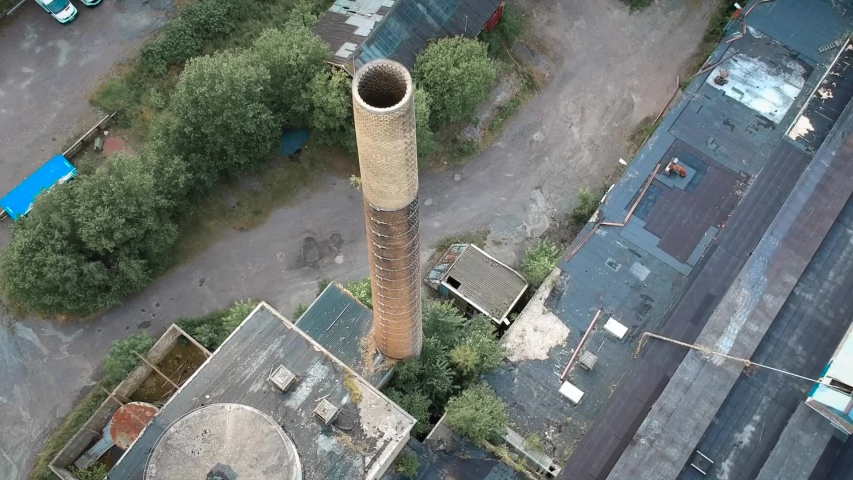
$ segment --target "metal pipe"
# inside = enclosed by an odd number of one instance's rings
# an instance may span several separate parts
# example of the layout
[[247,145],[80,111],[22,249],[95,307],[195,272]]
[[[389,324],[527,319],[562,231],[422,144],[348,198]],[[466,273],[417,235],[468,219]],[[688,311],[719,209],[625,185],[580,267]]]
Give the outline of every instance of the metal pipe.
[[602,311],[599,309],[593,319],[590,325],[587,329],[580,341],[577,347],[573,353],[569,361],[560,377],[561,381],[564,381],[570,369],[573,365],[581,350],[585,344],[589,336],[593,330],[597,322],[600,317]]

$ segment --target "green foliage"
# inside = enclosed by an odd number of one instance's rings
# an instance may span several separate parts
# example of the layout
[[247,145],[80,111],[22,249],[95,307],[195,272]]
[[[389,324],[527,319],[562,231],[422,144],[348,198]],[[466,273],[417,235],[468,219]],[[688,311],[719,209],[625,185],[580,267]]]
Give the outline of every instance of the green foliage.
[[108,474],[108,470],[104,464],[96,462],[91,464],[84,469],[78,469],[72,466],[71,469],[73,474],[80,480],[104,480]]
[[395,469],[396,473],[411,480],[416,479],[421,465],[416,454],[410,451],[407,451],[397,456]]
[[270,86],[270,73],[261,65],[257,64],[251,55],[226,52],[197,58],[188,62],[174,93],[171,104],[176,121],[174,135],[171,139],[176,151],[187,160],[195,181],[210,186],[225,173],[242,173],[255,168],[270,155],[278,138],[279,130],[273,115],[266,103]]
[[435,135],[430,126],[431,106],[431,101],[428,93],[420,88],[416,88],[414,96],[416,123],[417,153],[419,160],[423,160],[427,157],[435,150],[438,145]]
[[352,106],[351,80],[343,70],[328,68],[318,74],[309,82],[304,101],[313,108],[310,124],[313,138],[323,145],[344,147],[351,151],[355,151],[355,135]]
[[199,317],[181,319],[176,322],[183,330],[210,351],[217,349],[221,344],[248,316],[258,303],[248,300],[237,302],[231,307]]
[[305,26],[294,26],[284,30],[268,29],[254,42],[251,53],[257,63],[265,67],[270,75],[270,87],[268,93],[268,104],[281,125],[288,128],[303,128],[308,126],[310,119],[309,105],[303,99],[305,88],[313,78],[328,68],[324,62],[329,58],[329,47]]
[[328,278],[324,278],[318,281],[318,290],[317,295],[321,294],[328,286],[331,282],[332,280]]
[[449,301],[426,301],[423,306],[422,313],[422,325],[424,337],[437,340],[448,351],[454,348],[459,342],[463,334],[463,330],[466,320],[459,310]]
[[112,125],[121,128],[129,127],[133,121],[140,113],[142,99],[145,89],[139,77],[133,76],[123,76],[110,79],[100,86],[92,98],[92,103],[107,112],[116,113],[112,120]]
[[177,235],[177,229],[170,217],[186,181],[182,163],[174,159],[167,161],[150,155],[146,158],[117,155],[115,159],[92,174],[55,188],[48,193],[41,195],[28,216],[15,223],[12,232],[12,242],[0,259],[0,283],[9,299],[41,314],[68,314],[82,316],[116,305],[128,294],[146,285],[162,267]]
[[537,245],[526,252],[521,269],[523,274],[533,288],[537,288],[553,270],[556,267],[560,252],[552,242],[545,240],[541,240]]
[[450,351],[449,356],[451,364],[458,373],[464,378],[474,380],[482,374],[493,370],[502,364],[507,352],[498,340],[494,323],[487,317],[478,314],[469,324],[461,341]]
[[585,188],[579,191],[577,197],[578,203],[570,214],[570,219],[576,224],[584,224],[589,220],[598,208],[599,204],[598,200],[594,198],[589,189]]
[[456,153],[460,156],[464,157],[468,157],[477,154],[480,150],[480,144],[476,141],[471,140],[462,142],[458,145],[456,149]]
[[522,100],[518,96],[514,96],[504,105],[498,108],[494,118],[489,126],[489,130],[492,132],[497,132],[502,129],[508,119],[512,117],[518,110],[522,104]]
[[227,36],[237,28],[233,18],[240,12],[238,3],[227,0],[199,0],[184,7],[178,16],[167,24],[158,40],[146,43],[141,50],[140,65],[143,71],[156,75],[165,75],[169,66],[179,64],[201,53],[206,43],[214,39]]
[[296,322],[307,310],[308,306],[305,305],[300,303],[295,308],[292,315],[292,321]]
[[360,302],[368,308],[373,309],[371,283],[370,278],[366,278],[364,279],[347,283],[344,288],[348,291]]
[[493,57],[498,56],[503,50],[511,47],[521,34],[524,28],[523,20],[516,10],[512,3],[506,3],[503,14],[496,28],[491,32],[482,31],[481,36],[483,41],[487,46],[488,54]]
[[543,446],[541,438],[536,433],[532,433],[525,437],[525,441],[528,447],[538,452],[543,452]]
[[434,124],[441,125],[458,121],[469,120],[474,114],[477,105],[488,98],[497,74],[496,67],[488,56],[486,46],[476,40],[459,37],[441,39],[433,43],[417,58],[414,74],[416,83],[428,93],[432,101],[432,112],[431,119]]
[[417,438],[423,438],[431,431],[430,414],[431,402],[427,396],[416,390],[411,392],[405,393],[392,388],[384,392],[391,400],[415,418],[417,422],[412,430],[412,434]]
[[456,432],[478,445],[498,438],[504,433],[508,423],[507,407],[505,402],[497,397],[492,389],[487,384],[483,383],[471,387],[464,391],[458,396],[451,398],[448,402],[446,411],[448,423]]
[[623,3],[630,7],[631,11],[639,10],[647,7],[651,5],[656,0],[622,0]]
[[135,353],[145,356],[156,341],[145,331],[131,335],[127,338],[118,340],[114,342],[109,353],[104,362],[104,368],[109,382],[113,384],[118,384],[131,372],[139,365],[140,360]]
[[423,344],[421,356],[398,363],[396,370],[396,376],[394,386],[405,393],[412,393],[419,392],[425,395],[433,405],[442,404],[452,392],[454,388],[454,374],[450,367],[446,348],[437,340],[433,338],[425,338]]

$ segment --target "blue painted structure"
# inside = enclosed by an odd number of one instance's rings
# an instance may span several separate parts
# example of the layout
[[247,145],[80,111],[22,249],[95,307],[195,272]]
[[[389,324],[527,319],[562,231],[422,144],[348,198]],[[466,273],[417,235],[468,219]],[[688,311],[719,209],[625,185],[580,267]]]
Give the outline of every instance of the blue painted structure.
[[288,156],[293,154],[298,150],[304,147],[308,140],[309,136],[309,131],[304,129],[296,130],[294,129],[284,130],[282,137],[279,154],[283,156]]
[[57,155],[27,178],[8,194],[0,200],[0,208],[6,211],[13,220],[17,220],[29,212],[37,196],[51,188],[55,185],[64,183],[76,176],[78,170],[62,155]]

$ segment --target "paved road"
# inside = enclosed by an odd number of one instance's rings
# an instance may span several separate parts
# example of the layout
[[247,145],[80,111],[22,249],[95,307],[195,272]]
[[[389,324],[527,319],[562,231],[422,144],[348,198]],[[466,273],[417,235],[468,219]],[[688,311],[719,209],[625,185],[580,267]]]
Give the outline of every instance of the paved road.
[[0,156],[0,197],[5,194],[52,156],[60,151],[69,139],[82,132],[97,121],[97,114],[86,101],[104,76],[119,62],[134,54],[140,41],[161,26],[165,15],[171,8],[173,0],[150,0],[146,3],[136,0],[106,0],[96,8],[88,9],[77,1],[78,18],[69,25],[61,25],[34,2],[29,1],[10,19],[0,26]]
[[[618,0],[556,2],[537,0],[530,2],[532,27],[539,47],[548,50],[552,66],[550,83],[515,116],[493,146],[462,168],[438,175],[421,176],[422,243],[429,246],[449,234],[489,227],[493,251],[510,262],[527,239],[562,221],[581,187],[597,186],[625,154],[624,141],[631,127],[643,117],[656,114],[669,98],[675,78],[692,52],[687,46],[699,43],[713,2],[663,0],[641,15],[630,15]],[[144,327],[157,332],[180,316],[201,314],[247,297],[266,300],[288,316],[296,304],[310,302],[321,278],[346,280],[366,277],[367,270],[360,194],[349,187],[347,180],[328,174],[309,192],[303,192],[295,203],[272,214],[266,224],[247,232],[233,232],[183,266],[177,267],[125,303],[88,324],[63,326],[30,319],[13,323],[8,313],[0,315],[11,327],[0,328],[0,421],[0,480],[23,479],[39,446],[73,403],[92,384],[101,361],[113,340]],[[321,242],[335,234],[342,236],[341,256],[327,255],[314,265],[304,265],[299,258],[303,243],[309,236]]]

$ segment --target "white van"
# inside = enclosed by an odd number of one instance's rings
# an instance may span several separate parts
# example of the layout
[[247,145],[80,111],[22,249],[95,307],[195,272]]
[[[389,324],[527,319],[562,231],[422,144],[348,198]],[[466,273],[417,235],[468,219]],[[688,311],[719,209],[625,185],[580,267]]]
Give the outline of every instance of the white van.
[[71,4],[69,0],[34,0],[54,18],[62,24],[66,24],[74,20],[77,15],[77,9]]

